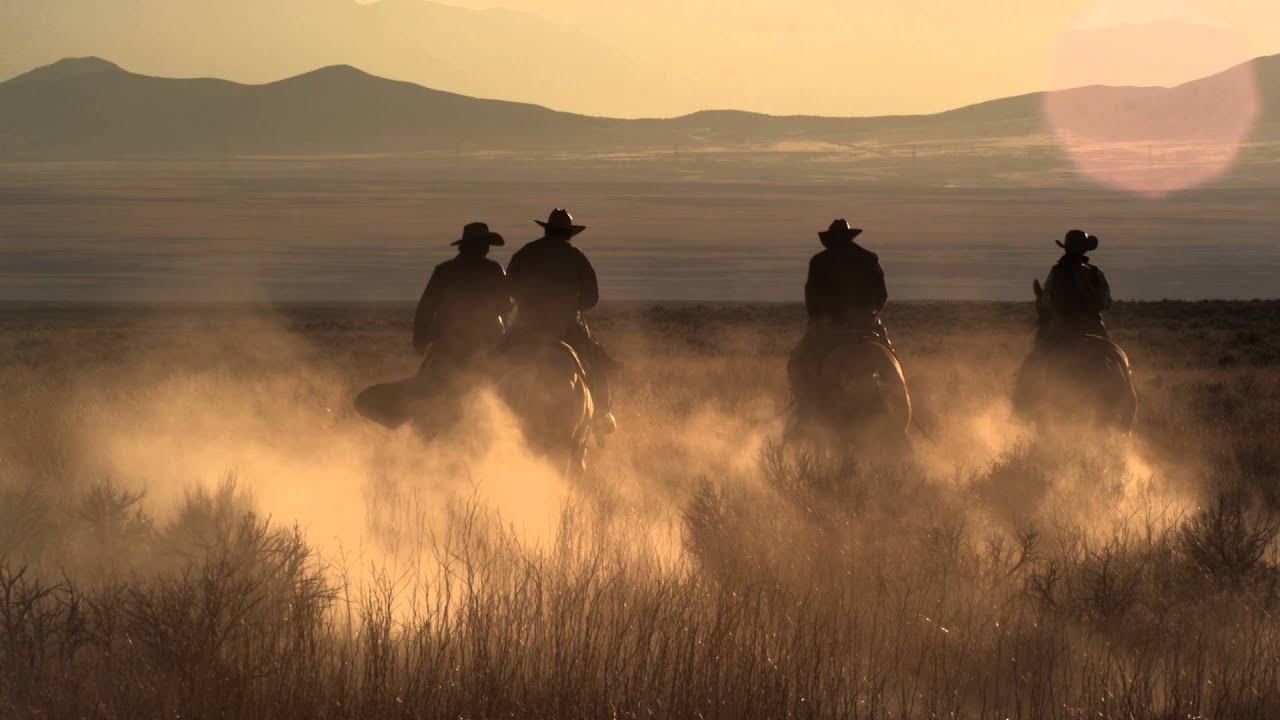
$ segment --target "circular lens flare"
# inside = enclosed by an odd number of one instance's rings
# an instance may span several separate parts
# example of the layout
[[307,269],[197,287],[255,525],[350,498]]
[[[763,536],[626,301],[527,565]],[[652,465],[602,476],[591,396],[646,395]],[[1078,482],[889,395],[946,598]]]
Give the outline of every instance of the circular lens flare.
[[1254,70],[1239,34],[1198,17],[1175,17],[1107,25],[1096,24],[1097,11],[1088,20],[1066,32],[1053,56],[1050,91],[1045,98],[1045,113],[1060,142],[1082,173],[1105,185],[1150,197],[1159,197],[1211,181],[1229,170],[1252,128],[1260,107]]

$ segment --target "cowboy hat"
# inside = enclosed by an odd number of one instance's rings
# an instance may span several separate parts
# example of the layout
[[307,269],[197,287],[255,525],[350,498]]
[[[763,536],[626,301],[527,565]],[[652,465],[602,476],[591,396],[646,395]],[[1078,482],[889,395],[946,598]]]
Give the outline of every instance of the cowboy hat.
[[825,242],[830,240],[845,239],[854,239],[864,231],[859,228],[852,228],[846,219],[838,219],[832,222],[828,230],[819,232],[819,238]]
[[535,220],[536,223],[548,231],[555,231],[566,232],[571,236],[579,234],[587,228],[584,226],[576,225],[571,214],[565,209],[556,208],[549,215],[547,222]]
[[501,246],[505,245],[505,240],[501,235],[495,232],[491,232],[487,224],[482,222],[476,222],[465,225],[462,237],[450,244],[454,246],[458,246],[469,243],[486,243],[491,246]]
[[1089,234],[1082,230],[1074,229],[1067,233],[1063,241],[1056,241],[1056,244],[1070,254],[1083,254],[1097,249],[1100,240],[1095,236]]

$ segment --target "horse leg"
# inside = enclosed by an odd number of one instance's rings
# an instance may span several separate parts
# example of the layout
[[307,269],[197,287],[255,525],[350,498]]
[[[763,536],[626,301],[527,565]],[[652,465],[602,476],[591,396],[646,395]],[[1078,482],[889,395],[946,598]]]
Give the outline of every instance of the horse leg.
[[1136,418],[1138,400],[1136,390],[1133,385],[1132,379],[1124,368],[1119,368],[1116,374],[1117,386],[1109,399],[1113,404],[1111,416],[1111,420],[1115,428],[1126,436],[1131,432]]
[[585,476],[587,464],[588,443],[585,440],[580,442],[576,441],[570,449],[566,470],[566,477],[572,481],[578,480]]

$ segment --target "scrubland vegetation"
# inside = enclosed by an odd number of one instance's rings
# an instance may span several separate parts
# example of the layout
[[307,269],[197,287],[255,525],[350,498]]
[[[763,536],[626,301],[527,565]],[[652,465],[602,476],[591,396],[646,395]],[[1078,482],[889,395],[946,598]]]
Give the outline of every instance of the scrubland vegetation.
[[390,306],[274,309],[0,306],[0,715],[7,717],[724,717],[993,717],[1258,718],[1280,715],[1280,442],[1280,303],[1125,303],[1111,316],[1111,327],[1134,361],[1142,405],[1134,436],[1110,439],[1078,427],[1034,432],[1008,416],[1012,372],[1030,343],[1030,307],[975,304],[894,305],[886,319],[901,350],[924,428],[904,457],[823,457],[780,442],[785,353],[803,327],[796,306],[632,307],[601,312],[596,329],[626,365],[617,388],[621,433],[593,455],[587,479],[568,487],[521,451],[498,412],[480,411],[455,437],[428,446],[369,426],[348,409],[355,389],[414,370],[405,334],[409,309]]

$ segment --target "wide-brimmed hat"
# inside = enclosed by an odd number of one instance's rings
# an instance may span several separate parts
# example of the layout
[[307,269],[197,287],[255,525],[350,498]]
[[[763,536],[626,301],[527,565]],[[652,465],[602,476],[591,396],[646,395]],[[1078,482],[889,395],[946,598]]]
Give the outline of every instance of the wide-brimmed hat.
[[450,244],[456,246],[473,243],[486,243],[491,246],[501,246],[505,245],[505,240],[501,235],[495,232],[491,232],[487,224],[482,222],[469,223],[464,227],[463,234],[461,238]]
[[1099,239],[1095,236],[1089,234],[1083,230],[1073,229],[1067,233],[1063,241],[1056,241],[1056,244],[1070,254],[1082,254],[1096,250],[1099,244]]
[[864,231],[859,228],[853,228],[846,219],[837,219],[831,223],[828,230],[819,232],[819,236],[824,242],[841,239],[854,239]]
[[572,215],[565,209],[557,208],[552,211],[546,221],[535,220],[536,223],[548,231],[566,232],[571,236],[579,234],[587,227],[575,224]]

